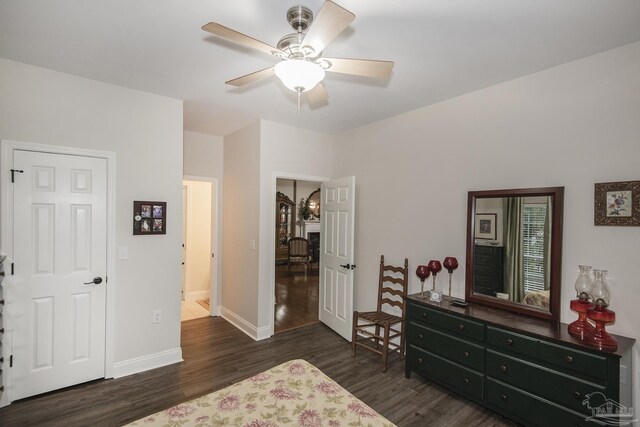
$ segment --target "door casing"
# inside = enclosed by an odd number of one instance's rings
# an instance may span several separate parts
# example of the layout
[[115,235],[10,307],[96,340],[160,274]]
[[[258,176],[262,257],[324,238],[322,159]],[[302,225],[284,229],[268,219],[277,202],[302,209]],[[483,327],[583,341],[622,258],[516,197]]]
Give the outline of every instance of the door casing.
[[[114,367],[115,294],[117,282],[115,272],[116,249],[115,192],[116,154],[113,152],[35,143],[30,143],[8,140],[0,140],[0,251],[7,256],[4,266],[10,266],[13,261],[13,187],[9,179],[14,150],[18,150],[58,154],[74,155],[101,158],[107,160],[107,246],[106,255],[108,284],[106,288],[105,351],[105,378],[113,378]],[[7,366],[12,350],[12,319],[11,304],[13,280],[11,275],[7,273],[2,284],[4,297],[7,302],[3,309],[3,316],[4,326],[6,332],[3,337],[3,355],[6,364],[3,368],[3,383],[5,389],[0,398],[0,407],[10,404],[12,400],[11,391],[11,369]],[[4,269],[10,272],[10,267]]]
[[[213,254],[213,258],[211,262],[210,302],[210,316],[219,316],[221,303],[221,260],[221,253],[219,249],[219,245],[221,240],[222,227],[220,203],[221,198],[220,193],[219,179],[214,177],[209,177],[190,175],[183,175],[183,181],[193,181],[210,182],[212,191],[211,208],[211,250]],[[186,216],[182,221],[187,221]]]
[[[275,224],[276,218],[275,214],[276,206],[277,179],[286,179],[322,183],[331,179],[328,177],[315,176],[282,172],[273,172],[271,182],[271,196],[270,224]],[[269,283],[269,290],[268,294],[270,298],[269,305],[269,324],[268,328],[269,332],[269,336],[257,336],[258,340],[267,338],[275,334],[275,246],[271,243],[269,251],[270,266]],[[269,242],[275,242],[275,227],[270,227],[270,238]]]

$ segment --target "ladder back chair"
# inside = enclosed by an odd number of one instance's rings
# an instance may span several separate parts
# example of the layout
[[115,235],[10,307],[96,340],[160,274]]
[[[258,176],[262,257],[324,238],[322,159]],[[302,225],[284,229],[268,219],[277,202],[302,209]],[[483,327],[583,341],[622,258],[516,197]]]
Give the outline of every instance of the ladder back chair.
[[[408,261],[405,257],[403,268],[384,264],[384,256],[382,255],[380,261],[377,310],[359,313],[355,311],[353,317],[352,344],[352,357],[355,357],[357,345],[382,355],[383,362],[383,372],[386,372],[389,348],[400,353],[400,360],[404,360],[405,346],[405,331],[404,326],[407,290],[408,286]],[[391,340],[399,339],[399,343]]]
[[289,239],[288,244],[288,268],[291,269],[292,263],[304,263],[307,269],[309,268],[309,264],[311,260],[311,249],[310,242],[306,238],[300,237],[294,237]]

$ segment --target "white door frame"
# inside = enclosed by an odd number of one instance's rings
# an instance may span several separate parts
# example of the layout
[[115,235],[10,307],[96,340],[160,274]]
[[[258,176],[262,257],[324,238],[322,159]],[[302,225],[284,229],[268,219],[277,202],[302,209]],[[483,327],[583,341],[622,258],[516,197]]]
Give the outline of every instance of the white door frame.
[[[275,335],[275,244],[275,226],[271,226],[269,234],[271,243],[269,247],[270,273],[269,284],[269,314],[269,336]],[[320,183],[331,180],[329,177],[307,175],[284,172],[272,172],[271,190],[270,195],[272,195],[271,200],[270,224],[275,224],[276,218],[275,213],[276,205],[277,179],[286,179]],[[293,213],[297,215],[297,205]]]
[[221,253],[219,249],[219,243],[222,230],[221,224],[222,224],[220,205],[220,194],[219,179],[216,177],[209,177],[190,175],[184,175],[183,180],[191,181],[210,182],[211,184],[213,194],[211,200],[212,204],[211,211],[211,249],[214,255],[211,265],[210,304],[210,316],[220,316],[221,296],[221,288],[218,283],[221,283]]
[[[114,374],[114,340],[115,318],[115,297],[117,281],[115,271],[116,249],[116,217],[115,212],[116,156],[114,152],[85,149],[81,148],[4,140],[0,140],[0,250],[8,257],[5,261],[5,271],[10,272],[10,265],[13,261],[13,188],[9,179],[14,150],[18,150],[101,158],[106,160],[107,164],[107,262],[106,279],[107,277],[106,296],[105,343],[105,378],[112,378]],[[3,370],[3,375],[5,390],[0,399],[0,407],[8,405],[12,401],[11,390],[11,371],[8,367],[9,356],[13,353],[12,294],[13,278],[8,272],[2,284],[4,298],[6,302],[3,311],[3,317],[5,332],[3,339],[3,355],[6,365]]]

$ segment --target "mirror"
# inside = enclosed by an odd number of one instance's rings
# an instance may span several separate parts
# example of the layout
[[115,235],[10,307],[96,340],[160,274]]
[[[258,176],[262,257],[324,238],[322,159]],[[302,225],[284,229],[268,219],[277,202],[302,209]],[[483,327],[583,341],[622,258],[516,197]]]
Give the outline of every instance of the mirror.
[[309,220],[315,220],[319,219],[320,215],[320,188],[310,194],[305,203],[305,208],[309,215]]
[[473,302],[505,309],[523,314],[555,321],[559,320],[561,276],[562,234],[564,187],[537,188],[475,191],[468,192],[467,254],[466,263],[466,299]]

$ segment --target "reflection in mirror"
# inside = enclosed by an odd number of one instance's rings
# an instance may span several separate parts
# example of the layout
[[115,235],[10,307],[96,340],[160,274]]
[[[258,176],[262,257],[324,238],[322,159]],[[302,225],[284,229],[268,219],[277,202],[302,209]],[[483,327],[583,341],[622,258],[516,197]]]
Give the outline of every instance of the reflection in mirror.
[[309,214],[311,220],[315,220],[319,219],[320,215],[320,188],[310,194],[306,201],[305,206]]
[[505,190],[478,192],[470,192],[468,229],[474,231],[469,237],[467,267],[467,296],[469,300],[513,309],[540,317],[557,319],[558,314],[554,307],[558,306],[562,216],[562,188]]

